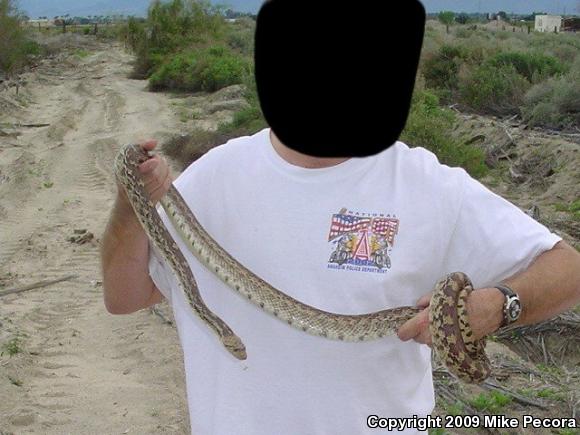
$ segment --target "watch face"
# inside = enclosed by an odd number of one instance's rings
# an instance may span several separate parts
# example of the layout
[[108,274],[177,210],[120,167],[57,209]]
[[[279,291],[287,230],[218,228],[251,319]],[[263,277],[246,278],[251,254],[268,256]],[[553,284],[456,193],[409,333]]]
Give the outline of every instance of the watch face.
[[508,308],[508,314],[511,321],[514,321],[518,319],[520,315],[521,311],[521,304],[519,300],[515,299],[510,302]]

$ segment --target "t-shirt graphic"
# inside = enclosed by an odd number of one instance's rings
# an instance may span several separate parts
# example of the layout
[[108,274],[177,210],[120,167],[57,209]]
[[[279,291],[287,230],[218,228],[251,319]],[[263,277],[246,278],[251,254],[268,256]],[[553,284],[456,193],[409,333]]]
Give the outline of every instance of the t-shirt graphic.
[[394,245],[396,235],[399,228],[399,220],[394,216],[375,213],[364,213],[351,211],[344,208],[332,216],[328,241],[332,248],[328,263],[328,268],[353,271],[365,272],[384,273],[391,268],[391,259],[389,255]]

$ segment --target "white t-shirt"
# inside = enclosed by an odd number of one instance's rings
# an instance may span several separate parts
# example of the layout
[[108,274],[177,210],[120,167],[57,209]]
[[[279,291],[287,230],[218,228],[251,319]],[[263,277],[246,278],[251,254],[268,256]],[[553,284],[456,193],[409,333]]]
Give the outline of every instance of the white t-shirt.
[[[463,271],[471,277],[476,288],[489,286],[527,267],[538,254],[553,247],[561,239],[466,174],[465,170],[441,165],[430,151],[398,143],[377,156],[351,159],[330,168],[310,169],[293,166],[279,156],[270,143],[269,128],[252,136],[239,138],[212,150],[188,168],[174,183],[205,228],[236,259],[277,288],[308,305],[336,313],[357,314],[416,303],[419,297],[431,290],[438,279],[452,271]],[[429,347],[412,342],[403,343],[395,336],[372,342],[352,343],[327,340],[298,331],[249,303],[206,270],[179,241],[195,276],[205,302],[244,340],[249,358],[239,362],[224,349],[212,331],[192,312],[168,267],[153,252],[149,261],[152,280],[172,304],[183,351],[192,435],[350,435],[378,433],[366,427],[367,416],[394,417],[426,416],[433,410],[434,400]],[[402,433],[417,433],[414,429]]]

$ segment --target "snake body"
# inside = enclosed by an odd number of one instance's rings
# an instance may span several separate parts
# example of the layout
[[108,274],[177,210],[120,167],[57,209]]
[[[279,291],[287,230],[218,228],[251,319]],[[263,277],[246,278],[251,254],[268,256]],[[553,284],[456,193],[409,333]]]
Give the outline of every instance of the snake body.
[[[421,311],[415,307],[398,307],[361,315],[346,315],[327,312],[305,304],[278,290],[242,265],[219,245],[205,230],[188,207],[177,189],[172,185],[160,201],[173,225],[194,256],[223,282],[248,300],[291,326],[308,333],[326,338],[347,341],[362,341],[375,340],[395,333],[401,325]],[[138,218],[150,240],[169,265],[194,312],[216,333],[227,350],[237,359],[246,359],[246,351],[242,342],[225,323],[206,306],[202,299],[187,261],[161,220],[154,205],[149,198],[138,171],[138,165],[148,159],[149,155],[137,145],[127,145],[121,149],[115,161],[115,175],[124,188]],[[430,310],[430,325],[434,350],[443,356],[449,369],[464,381],[477,383],[483,381],[490,373],[490,365],[484,351],[485,341],[474,341],[468,322],[465,302],[472,288],[469,278],[463,273],[457,272],[448,275],[436,284]]]

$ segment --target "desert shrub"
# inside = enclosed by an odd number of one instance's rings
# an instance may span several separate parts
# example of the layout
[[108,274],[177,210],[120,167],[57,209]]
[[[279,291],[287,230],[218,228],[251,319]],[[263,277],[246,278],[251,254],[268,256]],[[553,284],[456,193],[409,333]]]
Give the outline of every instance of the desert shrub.
[[249,74],[251,66],[249,62],[231,53],[231,51],[221,46],[192,51],[186,51],[173,56],[156,70],[150,78],[149,82],[151,90],[157,90],[167,88],[193,92],[198,91],[212,92],[229,85],[242,83],[245,76]]
[[22,18],[19,12],[16,8],[12,0],[0,0],[0,72],[12,73],[18,70],[26,64],[29,56],[40,54],[41,49],[39,45],[28,38],[20,24]]
[[461,101],[473,110],[484,113],[496,115],[505,115],[518,113],[518,109],[523,100],[524,95],[531,85],[524,77],[520,75],[512,65],[501,65],[497,66],[486,63],[474,69],[461,80],[459,87]]
[[465,27],[458,27],[455,32],[455,36],[458,38],[468,38],[471,36],[472,32],[472,31]]
[[575,48],[576,50],[580,50],[580,40],[576,34],[556,34],[549,32],[533,32],[530,39],[528,37],[528,44],[531,49],[541,52],[548,52],[556,47],[569,46]]
[[449,45],[443,45],[435,56],[425,61],[422,71],[426,81],[426,85],[431,88],[455,89],[457,86],[459,69],[462,62],[462,58],[465,54],[461,47]]
[[418,87],[413,96],[413,103],[405,129],[400,138],[411,146],[421,146],[435,153],[441,162],[450,166],[461,166],[473,176],[478,177],[485,175],[486,171],[484,160],[484,152],[477,148],[465,144],[452,136],[451,132],[456,121],[455,114],[451,111],[440,107],[438,98],[432,93]]
[[239,19],[234,23],[230,24],[227,29],[227,44],[233,49],[237,51],[241,54],[249,57],[253,56],[254,48],[254,43],[255,21],[250,18],[244,17]]
[[513,66],[516,71],[530,82],[536,83],[550,77],[564,72],[564,67],[560,61],[554,57],[536,52],[529,53],[523,52],[515,52],[511,51],[498,53],[487,61],[488,64],[495,67],[509,66]]
[[[188,63],[188,59],[184,59],[184,52],[196,52],[209,45],[224,43],[225,35],[225,22],[218,8],[214,7],[208,2],[204,0],[172,0],[168,2],[154,0],[149,8],[147,19],[143,21],[136,19],[129,20],[120,33],[123,40],[134,50],[136,57],[134,72],[134,77],[147,78],[153,75],[158,75],[154,81],[152,87],[161,86],[166,87],[168,83],[177,85],[177,89],[188,88],[186,84],[179,85],[178,77],[188,77],[174,73]],[[183,57],[172,64],[174,56]],[[220,70],[229,68],[229,66],[222,66]]]
[[250,74],[252,67],[251,63],[247,60],[239,56],[235,55],[229,50],[222,47],[212,47],[201,52],[198,68],[196,72],[199,76],[202,90],[211,92],[230,85],[242,83],[246,75]]
[[197,77],[194,76],[194,72],[197,62],[197,58],[196,53],[184,52],[175,55],[157,69],[151,76],[149,80],[149,86],[151,90],[160,90],[169,88],[172,89],[196,91],[202,89]]
[[122,25],[110,24],[103,24],[97,26],[96,38],[100,40],[109,42],[120,39],[122,33],[123,27]]
[[579,55],[580,49],[570,45],[559,45],[554,47],[549,50],[549,53],[560,61],[564,66],[568,66],[572,64],[577,56]]
[[576,62],[570,73],[564,76],[550,79],[545,82],[537,84],[530,89],[526,95],[522,107],[522,113],[524,118],[530,126],[541,126],[550,128],[561,129],[580,126],[580,62]]
[[119,35],[122,40],[125,44],[127,46],[133,50],[137,51],[144,40],[146,39],[145,20],[141,18],[129,17],[125,25],[120,27]]

